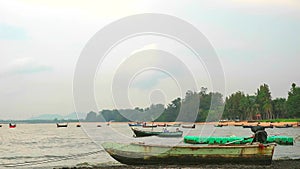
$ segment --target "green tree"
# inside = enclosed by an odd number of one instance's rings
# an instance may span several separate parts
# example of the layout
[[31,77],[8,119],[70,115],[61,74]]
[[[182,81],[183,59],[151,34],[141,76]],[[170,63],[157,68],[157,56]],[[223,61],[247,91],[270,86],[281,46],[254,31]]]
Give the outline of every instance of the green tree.
[[273,109],[274,114],[275,118],[288,118],[286,104],[286,99],[284,98],[276,98],[276,99],[272,101]]
[[266,84],[264,84],[260,86],[258,90],[257,88],[256,99],[256,104],[260,105],[257,107],[262,114],[264,119],[272,119],[273,117],[272,109],[273,111],[272,102],[271,93],[268,85]]
[[244,120],[245,117],[244,112],[246,108],[246,102],[244,93],[240,91],[237,92],[232,94],[228,97],[226,99],[224,112],[223,117],[225,118],[232,119],[239,118],[242,120]]
[[299,118],[300,116],[300,87],[297,87],[295,83],[294,84],[293,82],[292,87],[288,93],[288,98],[286,104],[289,117],[295,118]]

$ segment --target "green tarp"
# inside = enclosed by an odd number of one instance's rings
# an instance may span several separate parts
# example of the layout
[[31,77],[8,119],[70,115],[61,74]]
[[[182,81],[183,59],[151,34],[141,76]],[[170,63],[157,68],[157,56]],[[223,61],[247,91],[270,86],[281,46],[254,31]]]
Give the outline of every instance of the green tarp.
[[[242,137],[208,137],[190,136],[186,136],[184,137],[184,141],[185,143],[196,144],[224,144],[228,143],[237,144],[242,144],[251,143],[253,139],[254,138]],[[268,136],[267,141],[267,143],[276,143],[282,145],[293,145],[293,137],[281,136]]]

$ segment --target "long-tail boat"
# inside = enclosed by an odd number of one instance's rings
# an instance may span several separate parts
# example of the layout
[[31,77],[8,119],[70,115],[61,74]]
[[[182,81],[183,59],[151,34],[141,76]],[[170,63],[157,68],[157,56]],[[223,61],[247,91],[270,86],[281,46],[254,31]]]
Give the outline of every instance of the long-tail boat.
[[135,135],[135,137],[142,137],[151,136],[168,137],[182,137],[183,133],[184,132],[179,130],[173,131],[169,131],[165,129],[166,130],[160,131],[152,131],[140,130],[136,128],[131,128]]
[[283,125],[275,125],[275,128],[290,128],[294,126],[291,124],[285,124]]
[[9,123],[9,128],[16,128],[16,124]]
[[56,123],[56,124],[58,128],[63,127],[67,127],[68,125],[68,123],[62,124]]
[[180,127],[185,128],[195,128],[197,126],[194,124],[190,125],[183,125]]
[[274,150],[275,144],[261,144],[261,143],[245,145],[210,145],[206,146],[196,145],[179,145],[175,146],[161,145],[148,145],[141,143],[124,143],[106,142],[102,144],[102,145],[106,152],[107,152],[116,160],[124,164],[133,165],[156,165],[154,164],[163,165],[190,165],[213,164],[226,164],[230,163],[235,164],[261,164],[259,165],[265,164],[266,165],[271,164]]

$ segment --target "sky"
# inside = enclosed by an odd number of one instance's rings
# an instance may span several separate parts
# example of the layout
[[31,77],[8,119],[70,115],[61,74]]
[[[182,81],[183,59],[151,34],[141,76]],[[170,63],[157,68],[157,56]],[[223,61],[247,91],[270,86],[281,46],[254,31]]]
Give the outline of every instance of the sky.
[[[254,94],[259,86],[265,83],[269,85],[273,98],[282,97],[286,98],[292,83],[300,84],[300,2],[296,0],[271,0],[179,1],[168,0],[164,1],[95,1],[89,0],[85,1],[67,0],[60,1],[52,0],[0,0],[0,119],[25,119],[42,114],[60,114],[65,115],[75,111],[87,112],[91,110],[96,110],[119,108],[147,107],[152,104],[159,103],[167,104],[177,97],[184,97],[183,93],[189,90],[198,90],[202,87],[207,87],[209,91],[218,91],[227,96],[237,91],[242,91],[247,94]],[[197,28],[207,39],[214,48],[224,74],[225,84],[224,88],[213,87],[210,74],[206,68],[205,61],[197,59],[194,54],[181,43],[165,36],[147,35],[133,37],[123,40],[110,51],[98,66],[94,81],[95,101],[97,105],[96,109],[87,105],[80,108],[76,107],[73,94],[74,74],[78,60],[83,50],[93,36],[106,26],[122,18],[143,13],[154,13],[170,15],[185,21]],[[138,56],[141,52],[150,50],[163,51],[150,55]],[[128,77],[129,81],[124,81],[121,77]],[[124,92],[127,97],[122,97]]]

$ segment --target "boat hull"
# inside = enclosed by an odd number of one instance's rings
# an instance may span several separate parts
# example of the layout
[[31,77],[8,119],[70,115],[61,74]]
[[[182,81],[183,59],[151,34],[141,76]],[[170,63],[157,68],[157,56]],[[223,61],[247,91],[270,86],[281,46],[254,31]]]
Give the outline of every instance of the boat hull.
[[170,147],[172,146],[154,145],[135,144],[133,143],[129,144],[117,143],[103,143],[102,145],[107,152],[116,160],[124,164],[133,165],[152,165],[156,164],[163,165],[190,165],[213,164],[251,164],[266,165],[271,164],[275,144],[261,145],[252,145],[226,146],[222,145],[218,146],[217,145],[211,146],[178,146]]
[[131,128],[135,135],[135,137],[143,137],[152,136],[167,137],[182,137],[183,133],[182,131],[172,132],[167,132],[151,131],[147,131],[139,130],[135,128]]
[[57,124],[57,128],[60,128],[65,127],[63,128],[68,127],[68,124],[58,124],[57,122],[56,126]]
[[194,125],[182,125],[182,128],[195,128],[196,127],[195,123]]

